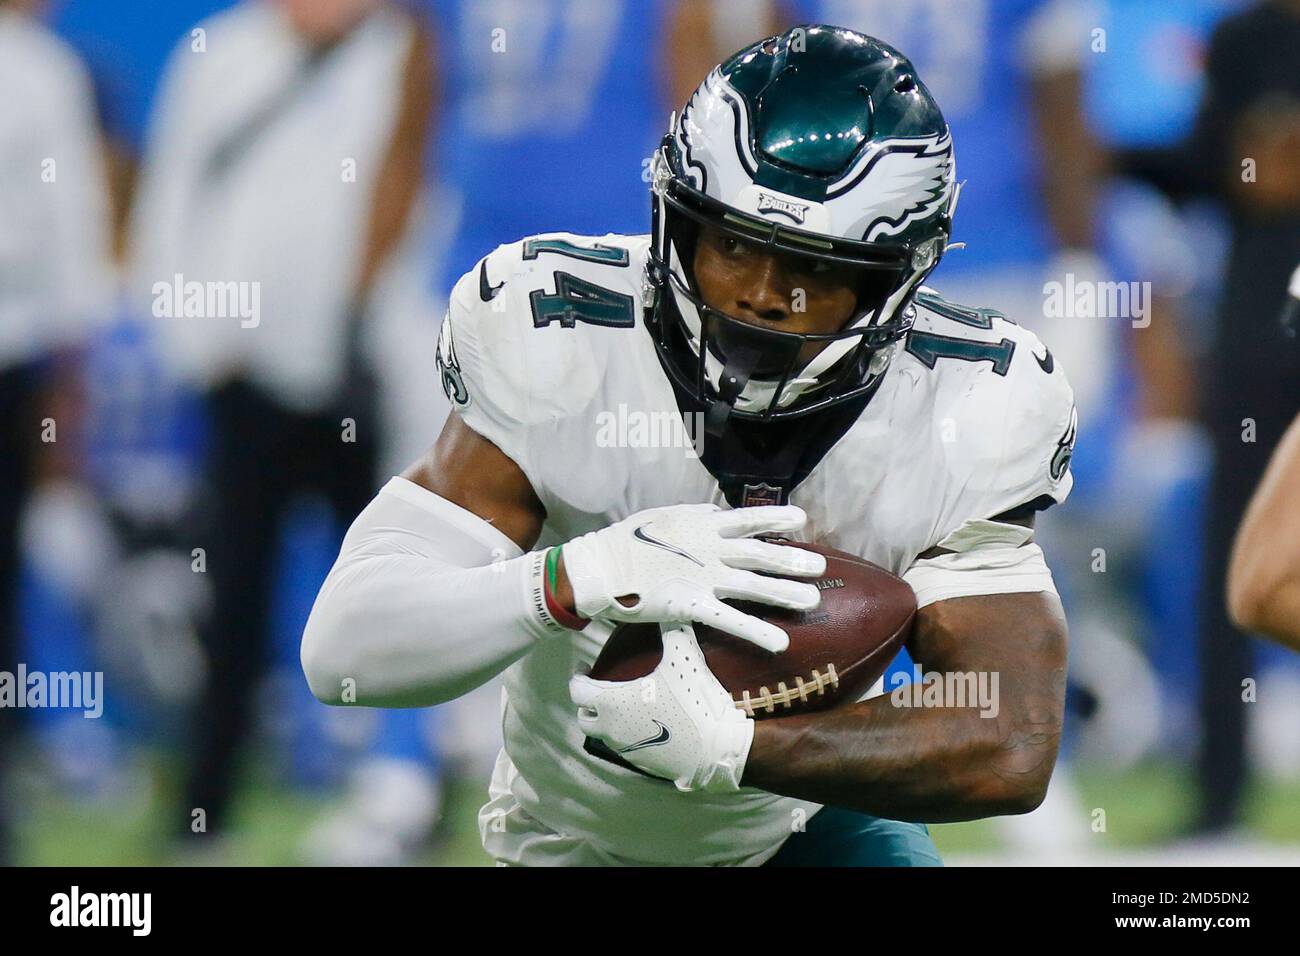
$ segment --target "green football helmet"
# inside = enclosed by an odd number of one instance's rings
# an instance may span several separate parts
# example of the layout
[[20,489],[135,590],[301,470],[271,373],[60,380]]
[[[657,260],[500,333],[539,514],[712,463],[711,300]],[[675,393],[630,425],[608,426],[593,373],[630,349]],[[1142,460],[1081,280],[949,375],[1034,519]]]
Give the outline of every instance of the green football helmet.
[[[911,297],[947,249],[957,194],[952,141],[945,119],[909,61],[886,43],[848,29],[808,24],[744,48],[712,71],[671,124],[652,162],[652,249],[647,270],[648,322],[669,378],[716,412],[742,420],[779,420],[802,416],[871,394],[887,368],[897,343],[911,327]],[[858,298],[854,314],[840,331],[827,335],[809,335],[756,327],[705,305],[692,272],[696,241],[704,225],[766,249],[849,268]],[[809,341],[821,346],[812,360],[801,361]]]

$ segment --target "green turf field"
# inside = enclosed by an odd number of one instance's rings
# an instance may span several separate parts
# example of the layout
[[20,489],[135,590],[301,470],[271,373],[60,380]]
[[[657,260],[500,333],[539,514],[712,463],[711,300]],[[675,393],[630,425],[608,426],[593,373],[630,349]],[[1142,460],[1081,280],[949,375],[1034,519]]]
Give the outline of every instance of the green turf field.
[[[327,796],[300,793],[273,784],[266,767],[254,771],[237,804],[235,831],[212,859],[177,859],[164,822],[175,800],[175,767],[160,759],[146,762],[143,777],[150,784],[115,802],[77,803],[55,793],[30,772],[19,793],[19,863],[38,865],[145,865],[181,862],[268,865],[296,864],[295,847],[310,824],[330,804]],[[1109,773],[1097,768],[1076,768],[1076,783],[1089,810],[1099,807],[1106,811],[1106,832],[1097,834],[1099,846],[1122,848],[1156,847],[1179,837],[1192,820],[1194,789],[1186,771],[1167,765],[1150,765],[1123,773]],[[419,862],[430,865],[488,865],[479,845],[474,816],[487,791],[485,783],[462,781],[450,785],[442,827]],[[1300,846],[1300,781],[1260,781],[1250,787],[1245,834],[1255,841]],[[997,851],[1000,839],[992,822],[934,825],[931,830],[944,855]]]

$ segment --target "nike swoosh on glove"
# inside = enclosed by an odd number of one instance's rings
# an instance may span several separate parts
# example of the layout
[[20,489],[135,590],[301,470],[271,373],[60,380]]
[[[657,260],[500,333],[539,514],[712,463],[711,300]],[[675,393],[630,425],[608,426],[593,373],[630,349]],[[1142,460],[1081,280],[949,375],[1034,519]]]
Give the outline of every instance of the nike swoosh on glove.
[[623,682],[599,681],[581,673],[570,678],[570,697],[578,709],[578,721],[586,735],[599,739],[638,769],[673,782],[679,791],[737,792],[753,738],[753,721],[738,708],[706,664],[690,624],[662,628],[663,658],[653,672],[644,678]]
[[[825,557],[805,550],[756,540],[751,535],[797,531],[805,525],[806,514],[796,506],[765,506],[726,510],[711,504],[669,506],[642,511],[601,530],[577,538],[563,546],[564,567],[573,591],[576,612],[584,617],[622,622],[703,623],[777,653],[788,647],[788,635],[778,627],[723,603],[724,598],[757,602],[795,610],[816,608],[821,597],[814,585],[755,573],[815,577],[825,572]],[[637,603],[627,606],[617,599],[635,595]]]

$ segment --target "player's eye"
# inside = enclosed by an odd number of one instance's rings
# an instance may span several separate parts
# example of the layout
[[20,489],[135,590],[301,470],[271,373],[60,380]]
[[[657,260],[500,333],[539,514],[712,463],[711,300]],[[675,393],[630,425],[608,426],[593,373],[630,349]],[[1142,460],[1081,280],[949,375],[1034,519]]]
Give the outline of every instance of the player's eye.
[[793,271],[799,274],[820,276],[829,274],[835,269],[832,264],[819,259],[801,257],[793,260],[790,265]]

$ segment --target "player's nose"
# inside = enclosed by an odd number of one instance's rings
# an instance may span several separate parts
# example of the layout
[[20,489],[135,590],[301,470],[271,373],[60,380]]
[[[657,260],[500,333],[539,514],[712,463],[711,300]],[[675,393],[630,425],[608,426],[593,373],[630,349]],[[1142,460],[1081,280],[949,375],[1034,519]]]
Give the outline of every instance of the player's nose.
[[774,259],[769,258],[761,265],[752,271],[736,301],[737,317],[743,318],[749,315],[771,322],[779,322],[789,318],[792,312],[791,304],[792,290]]

